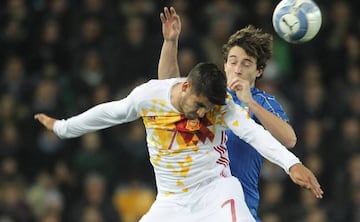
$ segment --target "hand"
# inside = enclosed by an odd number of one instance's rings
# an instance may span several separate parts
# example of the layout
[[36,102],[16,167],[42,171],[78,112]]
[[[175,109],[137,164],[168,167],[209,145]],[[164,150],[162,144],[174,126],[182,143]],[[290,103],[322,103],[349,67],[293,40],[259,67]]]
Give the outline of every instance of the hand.
[[239,100],[243,102],[244,104],[248,106],[252,99],[253,99],[252,96],[250,89],[250,82],[240,77],[232,77],[228,82],[228,86],[231,90],[235,92]]
[[309,189],[316,197],[317,198],[322,198],[323,196],[323,192],[316,178],[312,172],[306,167],[302,164],[298,163],[290,167],[290,177],[294,183],[298,184],[302,187]]
[[50,117],[42,113],[40,113],[35,115],[34,114],[34,119],[37,120],[49,130],[53,131],[54,124],[56,120],[56,119]]
[[168,7],[164,7],[164,12],[160,13],[160,17],[162,24],[162,29],[164,40],[171,41],[177,41],[179,37],[181,30],[181,23],[180,18],[173,7],[170,7],[170,11]]

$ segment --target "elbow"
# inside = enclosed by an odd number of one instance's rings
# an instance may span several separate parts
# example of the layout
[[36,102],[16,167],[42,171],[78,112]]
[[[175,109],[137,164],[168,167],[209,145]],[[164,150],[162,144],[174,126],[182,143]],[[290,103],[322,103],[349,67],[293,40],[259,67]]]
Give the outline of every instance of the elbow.
[[294,148],[297,142],[297,138],[296,135],[292,135],[294,136],[289,137],[285,142],[283,145],[289,149],[290,149]]

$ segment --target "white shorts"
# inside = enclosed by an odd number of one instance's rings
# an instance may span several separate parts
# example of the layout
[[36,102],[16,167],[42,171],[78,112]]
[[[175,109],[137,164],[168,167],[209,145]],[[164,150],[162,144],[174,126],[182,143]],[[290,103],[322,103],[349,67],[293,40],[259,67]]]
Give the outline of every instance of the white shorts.
[[182,196],[182,198],[170,197],[159,197],[159,195],[148,212],[141,218],[140,222],[202,222],[255,222],[245,202],[242,188],[240,182],[234,177],[222,177],[201,186],[190,194]]

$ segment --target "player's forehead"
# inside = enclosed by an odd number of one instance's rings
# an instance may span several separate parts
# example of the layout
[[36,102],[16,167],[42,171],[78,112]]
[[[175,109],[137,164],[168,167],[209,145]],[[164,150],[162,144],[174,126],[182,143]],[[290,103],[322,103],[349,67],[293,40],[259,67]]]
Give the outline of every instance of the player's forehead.
[[249,55],[242,47],[238,46],[233,46],[229,51],[228,55],[228,59],[238,60],[243,61],[241,60],[246,60],[251,62],[256,63],[257,59],[254,57]]

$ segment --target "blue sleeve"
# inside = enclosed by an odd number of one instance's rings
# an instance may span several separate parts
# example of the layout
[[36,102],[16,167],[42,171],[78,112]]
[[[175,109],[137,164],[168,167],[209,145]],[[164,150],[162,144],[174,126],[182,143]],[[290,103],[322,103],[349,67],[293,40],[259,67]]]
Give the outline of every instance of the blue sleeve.
[[283,120],[287,122],[289,122],[289,118],[287,117],[286,113],[280,104],[275,98],[274,96],[271,96],[264,94],[260,95],[258,95],[254,96],[255,100],[262,106],[270,112],[277,116]]

